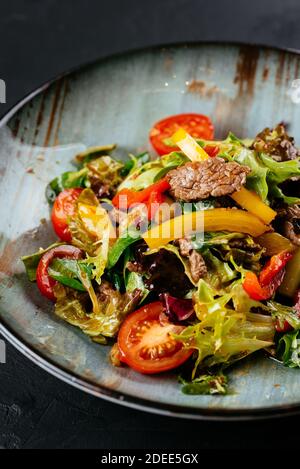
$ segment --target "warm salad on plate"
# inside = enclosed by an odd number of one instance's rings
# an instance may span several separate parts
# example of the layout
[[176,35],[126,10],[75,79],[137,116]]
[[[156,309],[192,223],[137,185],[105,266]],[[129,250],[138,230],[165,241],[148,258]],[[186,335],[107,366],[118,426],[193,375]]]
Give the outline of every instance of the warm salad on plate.
[[300,367],[300,153],[284,124],[265,129],[252,139],[242,140],[230,133],[224,141],[214,140],[214,126],[207,116],[196,114],[181,114],[161,120],[150,130],[150,141],[158,156],[152,158],[148,152],[132,156],[123,161],[113,157],[116,145],[92,147],[74,157],[75,168],[56,177],[46,188],[46,196],[51,206],[51,220],[59,241],[22,258],[30,281],[35,281],[42,295],[53,301],[55,314],[63,320],[79,328],[95,342],[112,345],[109,358],[114,366],[128,366],[140,373],[153,374],[176,369],[184,392],[191,394],[223,394],[227,392],[226,369],[232,364],[259,350],[290,367]]

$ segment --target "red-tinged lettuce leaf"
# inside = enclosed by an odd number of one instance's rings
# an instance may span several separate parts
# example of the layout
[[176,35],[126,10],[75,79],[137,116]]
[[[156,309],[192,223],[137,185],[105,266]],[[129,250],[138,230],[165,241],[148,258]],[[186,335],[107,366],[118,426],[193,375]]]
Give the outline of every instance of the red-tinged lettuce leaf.
[[195,313],[192,300],[190,299],[182,299],[174,297],[167,293],[160,294],[160,299],[163,304],[165,313],[169,319],[173,322],[182,322],[195,317]]

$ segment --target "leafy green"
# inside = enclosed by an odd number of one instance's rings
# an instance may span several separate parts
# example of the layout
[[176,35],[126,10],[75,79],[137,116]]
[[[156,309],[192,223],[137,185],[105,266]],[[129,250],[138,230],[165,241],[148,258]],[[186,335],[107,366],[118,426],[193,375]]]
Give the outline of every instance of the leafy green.
[[46,190],[46,198],[49,203],[53,203],[57,195],[65,189],[81,187],[88,187],[89,183],[88,182],[88,169],[85,167],[77,171],[68,171],[63,173],[55,178],[47,185]]
[[229,282],[236,278],[237,272],[230,267],[229,263],[221,261],[218,257],[213,254],[211,250],[205,250],[202,254],[206,264],[208,271],[206,278],[210,285],[216,288],[220,288]]
[[97,311],[90,312],[86,294],[66,287],[58,283],[54,288],[56,299],[55,308],[55,312],[57,316],[71,324],[80,328],[86,334],[101,342],[104,342],[103,337],[114,337],[126,315],[133,310],[134,310],[140,295],[135,293],[131,295],[126,294],[122,295],[117,291],[112,289],[109,285],[104,283],[101,297],[101,301],[98,301],[99,307]]
[[109,156],[103,156],[86,163],[86,167],[88,171],[88,176],[89,186],[97,191],[101,186],[108,187],[110,192],[113,193],[122,181],[121,172],[124,166],[123,164],[115,160]]
[[300,177],[300,158],[292,160],[277,162],[271,157],[265,154],[261,153],[260,157],[264,164],[268,169],[268,173],[267,177],[269,188],[269,192],[272,197],[277,198],[281,198],[285,203],[289,204],[300,203],[300,197],[289,197],[284,194],[282,190],[278,185],[292,177]]
[[75,214],[70,221],[69,226],[72,236],[72,243],[87,253],[87,257],[85,261],[88,265],[92,265],[92,277],[99,283],[104,272],[107,262],[111,229],[110,221],[106,210],[100,206],[99,202],[95,195],[91,189],[84,189],[77,200]]
[[124,177],[128,176],[129,173],[134,171],[150,160],[150,156],[148,152],[143,152],[142,154],[136,155],[129,154],[129,159],[125,162],[123,167],[121,171],[121,176]]
[[266,320],[264,315],[247,312],[238,312],[231,308],[232,293],[231,288],[224,291],[216,290],[204,280],[200,279],[198,286],[198,292],[194,297],[195,303],[194,307],[198,318],[200,322],[187,327],[178,335],[174,335],[175,339],[181,341],[185,347],[191,348],[197,351],[198,355],[193,372],[193,379],[199,365],[202,367],[210,367],[219,364],[224,364],[228,365],[260,349],[273,345],[274,329],[273,321],[270,317]]
[[197,284],[193,279],[193,277],[191,271],[191,267],[188,258],[183,257],[180,253],[180,251],[178,247],[172,244],[169,244],[165,245],[161,248],[153,249],[145,253],[146,256],[151,255],[157,253],[162,249],[171,252],[176,255],[176,256],[182,264],[186,275],[190,281],[192,285],[197,286]]
[[126,249],[138,240],[141,239],[140,235],[139,235],[135,232],[134,232],[127,231],[122,234],[122,236],[117,239],[110,249],[108,254],[107,267],[109,269],[113,268],[119,260],[122,255]]
[[300,330],[300,318],[298,313],[295,308],[296,307],[283,305],[277,302],[269,300],[266,305],[274,320],[279,321],[279,326],[283,328],[286,321],[294,330]]
[[222,373],[220,373],[215,375],[205,374],[199,376],[191,381],[187,381],[181,377],[179,377],[179,381],[182,385],[181,389],[184,394],[193,395],[226,395],[228,390],[228,378]]
[[[251,169],[251,173],[247,177],[246,185],[248,189],[255,191],[263,201],[268,202],[275,198],[281,198],[286,203],[291,204],[299,202],[300,199],[293,197],[287,197],[283,192],[279,185],[294,176],[300,176],[300,171],[299,164],[300,160],[297,151],[293,145],[293,139],[290,139],[286,134],[282,135],[278,135],[278,130],[276,127],[275,131],[268,136],[267,146],[262,139],[254,143],[254,148],[251,146],[253,142],[249,142],[239,139],[231,133],[228,136],[224,141],[220,141],[210,142],[219,146],[219,152],[218,156],[230,161],[234,161],[247,166]],[[271,155],[276,150],[280,150],[281,154],[292,152],[294,160],[276,161]],[[289,142],[288,146],[280,146],[282,136],[286,142]],[[198,142],[203,146],[209,142],[203,141]],[[273,152],[268,155],[268,149]]]
[[277,350],[277,357],[282,361],[285,366],[292,368],[300,368],[300,346],[299,329],[292,332],[289,332],[285,334],[280,338]]
[[[56,258],[52,262],[48,270],[49,275],[56,280],[65,285],[71,288],[81,291],[86,291],[87,283],[85,277],[86,274],[89,280],[91,278],[92,270],[91,266],[88,265],[81,261],[70,259],[63,259]],[[83,283],[85,283],[85,287]]]
[[42,248],[38,251],[32,254],[26,256],[22,256],[21,259],[24,264],[28,278],[32,282],[36,280],[36,270],[40,260],[43,255],[50,250],[60,245],[65,244],[63,243],[55,243],[44,249],[42,249]]
[[52,180],[46,187],[46,197],[49,203],[53,203],[57,195],[65,189],[81,187],[86,188],[92,187],[93,188],[98,189],[102,186],[107,186],[112,193],[122,181],[122,177],[121,172],[124,168],[124,164],[117,161],[108,155],[104,154],[100,157],[101,151],[95,151],[95,153],[89,154],[89,157],[83,158],[82,162],[83,166],[78,171],[68,171],[63,173]]
[[108,144],[110,145],[100,146],[96,146],[90,147],[75,156],[75,161],[77,164],[84,165],[84,163],[87,163],[99,157],[108,155],[116,148],[116,144]]
[[119,191],[125,188],[137,190],[141,190],[147,187],[160,179],[170,170],[182,164],[187,161],[187,157],[179,152],[174,152],[157,159],[147,162],[141,166],[134,166],[124,181],[119,185]]
[[262,162],[255,152],[247,148],[241,148],[233,157],[234,161],[239,163],[239,164],[247,166],[251,169],[251,173],[247,177],[247,186],[250,190],[254,190],[260,197],[263,201],[267,200],[269,188],[267,181],[268,168]]
[[298,149],[295,145],[294,139],[288,135],[285,124],[280,122],[276,127],[272,129],[268,128],[263,129],[255,138],[253,142],[252,146],[257,152],[272,155],[276,161],[285,161],[295,159],[300,153]]

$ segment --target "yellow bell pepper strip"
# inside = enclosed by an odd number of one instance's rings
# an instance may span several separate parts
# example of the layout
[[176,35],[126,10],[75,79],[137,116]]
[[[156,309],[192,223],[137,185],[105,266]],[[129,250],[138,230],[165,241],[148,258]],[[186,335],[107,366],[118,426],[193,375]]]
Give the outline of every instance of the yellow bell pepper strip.
[[162,246],[173,240],[181,238],[193,233],[199,233],[207,231],[222,231],[239,232],[249,234],[255,237],[259,236],[271,229],[258,218],[252,214],[243,210],[226,208],[217,208],[215,209],[187,213],[169,220],[148,230],[141,235],[148,245],[151,250]]
[[247,190],[244,186],[239,190],[230,195],[232,199],[242,207],[258,217],[264,221],[264,223],[269,224],[276,217],[277,213],[262,201],[260,197],[254,192]]
[[[262,201],[257,194],[243,187],[231,195],[232,199],[242,207],[260,218],[264,223],[268,224],[276,217],[276,212],[273,210]],[[203,161],[209,158],[208,153],[195,141],[193,137],[186,132],[182,127],[172,136],[172,139],[183,152],[193,161]]]
[[197,143],[195,139],[182,128],[181,128],[172,135],[172,141],[180,148],[185,155],[189,157],[190,160],[195,161],[203,161],[209,158],[208,153]]

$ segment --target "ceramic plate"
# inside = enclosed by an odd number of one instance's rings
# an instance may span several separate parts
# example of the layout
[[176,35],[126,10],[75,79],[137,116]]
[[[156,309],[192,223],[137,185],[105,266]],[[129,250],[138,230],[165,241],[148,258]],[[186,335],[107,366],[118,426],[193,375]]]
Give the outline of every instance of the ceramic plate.
[[300,76],[300,59],[296,53],[253,47],[226,45],[188,45],[153,49],[127,54],[102,61],[65,76],[39,90],[11,111],[2,122],[0,133],[0,220],[1,242],[0,273],[0,302],[1,333],[27,356],[45,369],[71,384],[103,398],[150,411],[193,418],[245,418],[294,412],[300,409],[300,371],[286,368],[261,355],[253,357],[232,368],[230,373],[231,393],[226,396],[188,396],[181,393],[175,374],[168,374],[152,377],[142,376],[127,368],[113,368],[108,361],[108,348],[91,342],[83,333],[56,318],[53,313],[53,306],[39,294],[36,285],[28,282],[19,257],[55,240],[49,221],[49,210],[44,194],[46,183],[64,170],[71,169],[70,162],[74,154],[92,145],[117,143],[120,157],[129,152],[136,153],[148,147],[148,131],[153,123],[164,116],[185,112],[198,112],[210,115],[216,127],[216,138],[222,138],[230,129],[240,137],[253,136],[265,126],[272,126],[283,120],[289,123],[291,133],[300,142],[300,109],[292,82]]

